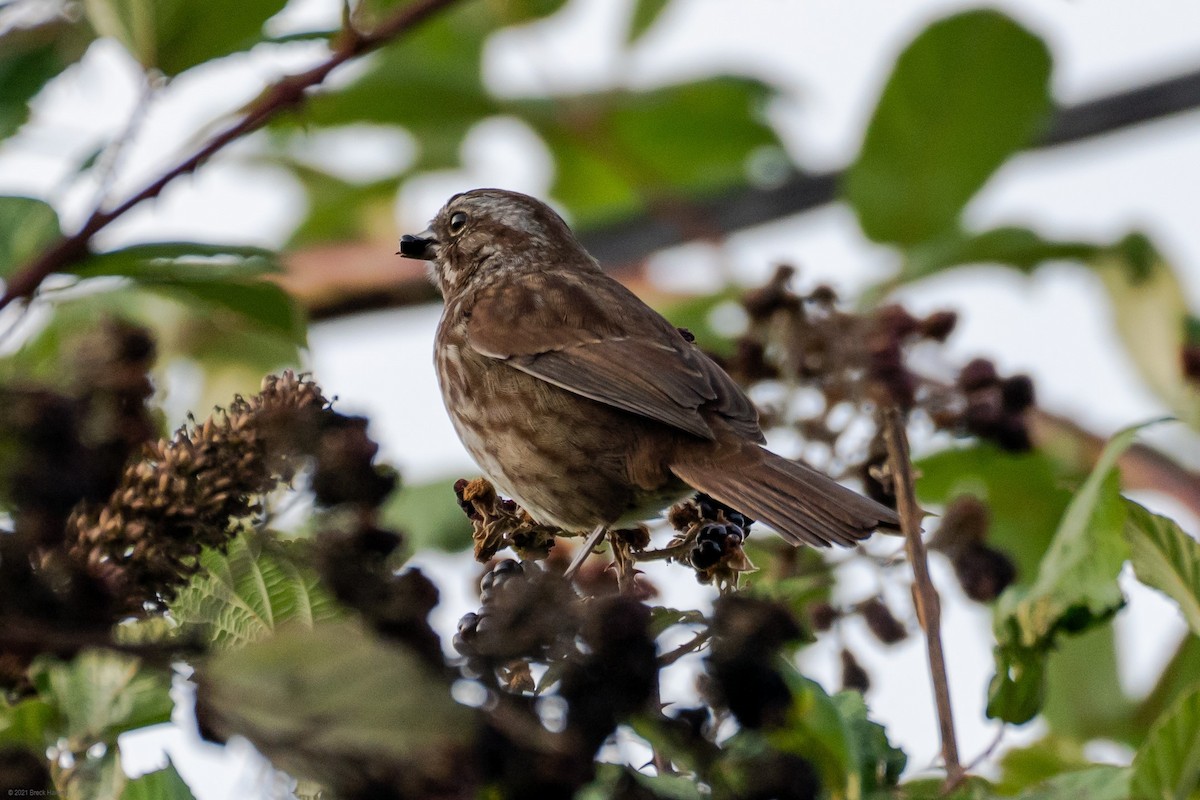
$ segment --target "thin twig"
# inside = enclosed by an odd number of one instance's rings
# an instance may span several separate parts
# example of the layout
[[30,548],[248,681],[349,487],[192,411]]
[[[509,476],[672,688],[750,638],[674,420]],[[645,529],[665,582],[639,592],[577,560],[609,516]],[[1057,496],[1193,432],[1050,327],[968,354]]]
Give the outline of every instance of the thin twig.
[[901,414],[893,405],[882,410],[882,421],[899,514],[909,562],[912,566],[915,582],[913,594],[918,617],[926,636],[927,648],[941,738],[943,760],[947,771],[946,787],[956,785],[964,774],[960,761],[951,705],[949,686],[940,631],[940,600],[929,573],[926,549],[921,536],[921,510],[916,502],[914,477],[906,432]]
[[91,239],[101,230],[138,205],[157,196],[173,181],[183,175],[192,173],[229,144],[260,128],[283,111],[302,104],[308,90],[322,83],[333,70],[354,58],[374,50],[405,33],[457,0],[419,0],[400,9],[371,33],[358,33],[352,29],[344,30],[334,40],[334,51],[328,59],[306,71],[282,78],[266,89],[248,108],[239,121],[211,138],[195,152],[110,211],[97,208],[76,233],[60,238],[12,276],[0,301],[0,310],[19,298],[29,298],[47,277],[86,256]]
[[670,651],[658,657],[657,663],[660,668],[669,666],[685,656],[698,650],[711,639],[711,631],[706,630],[699,633],[689,641]]
[[670,559],[682,556],[690,550],[694,544],[695,534],[688,536],[677,544],[655,550],[649,550],[636,552],[632,554],[634,562],[641,562]]

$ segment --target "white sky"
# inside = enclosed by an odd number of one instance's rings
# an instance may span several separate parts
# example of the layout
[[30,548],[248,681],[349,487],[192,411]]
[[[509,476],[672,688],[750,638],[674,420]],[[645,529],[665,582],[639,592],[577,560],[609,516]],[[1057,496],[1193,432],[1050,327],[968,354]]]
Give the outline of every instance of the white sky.
[[[500,93],[564,92],[622,81],[648,86],[724,68],[753,70],[782,82],[789,90],[772,113],[797,161],[815,170],[839,167],[853,157],[873,103],[899,48],[932,18],[975,4],[956,0],[740,0],[678,0],[627,59],[618,50],[627,2],[576,0],[554,21],[498,36],[487,54],[488,84]],[[954,307],[962,320],[946,351],[948,364],[985,354],[1006,370],[1033,374],[1042,404],[1102,433],[1160,415],[1164,409],[1136,380],[1113,333],[1101,286],[1082,270],[1063,265],[1025,279],[997,269],[939,276],[899,295],[915,312]],[[1050,235],[1113,238],[1135,227],[1149,231],[1179,270],[1192,306],[1200,305],[1200,234],[1195,187],[1200,186],[1200,113],[1190,113],[1083,144],[1021,156],[1005,167],[972,204],[969,215],[973,224],[1027,223]],[[350,412],[368,413],[387,454],[413,481],[473,471],[441,410],[429,358],[437,308],[418,308],[326,323],[312,330],[312,366],[320,382]],[[1009,11],[1049,40],[1055,59],[1054,91],[1062,101],[1075,101],[1200,66],[1200,5],[1179,0],[1088,0],[1006,0],[988,4]],[[36,124],[0,149],[0,192],[52,196],[69,225],[80,220],[94,198],[95,186],[66,186],[72,169],[102,137],[120,131],[137,99],[131,69],[117,47],[104,43],[39,99]],[[654,273],[670,286],[708,288],[733,263],[746,283],[762,280],[780,260],[802,265],[802,282],[829,282],[849,296],[894,266],[892,253],[864,242],[848,209],[835,205],[735,236],[724,249],[689,246],[658,257]],[[132,240],[192,238],[279,245],[303,210],[300,194],[277,173],[220,158],[112,227],[101,239],[109,247]],[[255,95],[262,80],[316,61],[319,50],[299,44],[280,57],[255,53],[183,76],[163,94],[125,154],[119,190],[135,188],[185,151],[196,131]],[[486,123],[463,149],[466,168],[417,180],[399,196],[396,232],[420,229],[449,193],[479,185],[501,185],[545,195],[553,167],[522,125],[502,120]],[[937,747],[923,651],[916,639],[884,652],[852,628],[847,634],[876,680],[868,703],[918,769],[933,761]],[[277,779],[239,745],[225,751],[199,743],[182,728],[139,735],[123,742],[126,769],[136,774],[161,764],[164,747],[202,798],[269,796]],[[992,669],[986,610],[962,602],[953,580],[935,563],[946,596],[946,635],[962,751],[968,760],[988,746],[995,730],[982,719],[983,692]],[[1128,580],[1134,602],[1120,620],[1122,665],[1130,686],[1145,688],[1166,656],[1163,643],[1182,629],[1175,608]],[[351,146],[326,139],[313,154],[365,179],[411,157],[402,138],[359,131]],[[445,632],[473,605],[463,577],[473,570],[460,559],[431,555],[419,559],[444,588],[435,623]],[[336,24],[339,1],[303,0],[281,22],[282,29]],[[836,689],[835,650],[823,644],[807,660],[811,674]],[[697,602],[691,581],[667,571],[658,581],[673,603]],[[1200,462],[1194,440],[1175,429],[1155,439],[1192,463]],[[1037,732],[1027,728],[1009,739],[1026,741]],[[680,676],[667,691],[682,691],[688,680]]]

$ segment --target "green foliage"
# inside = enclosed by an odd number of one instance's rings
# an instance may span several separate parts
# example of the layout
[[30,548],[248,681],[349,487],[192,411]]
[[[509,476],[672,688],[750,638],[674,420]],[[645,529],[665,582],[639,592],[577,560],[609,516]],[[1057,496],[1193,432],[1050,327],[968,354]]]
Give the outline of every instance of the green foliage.
[[1098,245],[1082,242],[1060,242],[1047,240],[1028,228],[1002,227],[978,233],[957,231],[915,244],[906,253],[900,280],[906,281],[915,280],[964,264],[1003,264],[1028,272],[1045,263],[1059,260],[1084,261],[1094,258],[1105,249]]
[[627,41],[632,44],[638,40],[653,26],[669,3],[669,0],[636,0],[627,33]]
[[179,299],[187,304],[206,306],[214,313],[231,315],[270,334],[286,338],[300,346],[305,345],[307,336],[304,318],[294,300],[276,285],[257,279],[279,271],[276,253],[258,248],[183,242],[169,242],[137,245],[97,255],[80,264],[74,271],[82,278],[109,276],[129,278],[139,287]]
[[179,774],[174,765],[168,761],[168,765],[164,768],[144,775],[128,782],[120,796],[120,800],[193,800],[194,796]]
[[847,175],[845,191],[867,236],[877,241],[913,245],[952,231],[963,206],[1007,158],[1028,144],[1044,123],[1049,109],[1050,56],[1044,42],[1004,15],[994,11],[968,11],[932,24],[901,54],[871,120],[861,152]]
[[169,676],[162,672],[144,669],[137,659],[110,651],[90,650],[82,653],[69,663],[46,658],[35,665],[31,676],[40,696],[61,714],[61,735],[67,737],[73,749],[80,751],[97,742],[115,745],[117,736],[126,731],[168,721],[173,707],[169,694]]
[[248,531],[232,540],[225,553],[210,549],[204,551],[200,558],[201,571],[170,605],[171,613],[186,632],[195,632],[218,649],[237,648],[266,637],[287,625],[308,627],[339,616],[338,607],[311,567],[300,556],[306,545],[302,542],[283,542]]
[[1125,800],[1129,797],[1130,769],[1112,766],[1096,766],[1091,768],[1065,773],[1051,778],[1036,788],[1020,795],[1020,800]]
[[59,713],[55,707],[45,700],[34,697],[25,699],[13,704],[4,703],[0,708],[0,746],[23,745],[34,751],[41,751],[50,743],[52,732],[58,728]]
[[1111,617],[1125,602],[1115,579],[1129,554],[1124,538],[1125,507],[1119,493],[1115,467],[1116,459],[1132,442],[1139,428],[1133,427],[1118,434],[1109,442],[1089,477],[1072,500],[1043,559],[1034,583],[1027,587],[1013,586],[1001,597],[996,618],[997,672],[989,692],[988,715],[1016,723],[1026,722],[1040,709],[1045,657],[1061,633],[1077,634]]
[[[817,769],[823,785],[835,796],[858,793],[861,787],[861,776],[864,764],[853,724],[841,713],[845,704],[839,705],[817,682],[805,677],[789,664],[784,663],[781,671],[792,694],[792,703],[788,711],[786,724],[779,729],[767,732],[764,739],[776,750],[797,755],[809,760]],[[857,709],[849,706],[848,711],[857,716]]]
[[[30,28],[13,28],[0,35],[0,140],[15,133],[28,117],[28,103],[49,80],[79,59],[90,42],[90,37],[84,26],[58,19]],[[0,208],[0,225],[6,225],[4,211]],[[5,271],[0,265],[0,275]]]
[[58,215],[47,203],[33,198],[21,197],[0,197],[0,278],[6,277],[37,254],[60,234]]
[[400,491],[393,493],[382,508],[382,518],[385,524],[404,529],[407,546],[413,550],[434,549],[457,553],[471,546],[471,523],[456,501],[453,487],[456,479],[452,478],[414,485],[405,484]]
[[208,0],[202,4],[181,0],[85,0],[83,5],[88,21],[100,35],[116,38],[143,67],[158,69],[170,77],[203,63],[248,48],[260,40],[264,22],[284,7],[285,0]]
[[242,733],[280,767],[294,774],[321,780],[330,771],[365,761],[414,765],[426,757],[467,741],[472,734],[472,712],[451,700],[448,684],[407,648],[385,643],[348,622],[326,622],[309,629],[295,624],[264,640],[217,654],[198,667],[199,700],[217,732]]
[[1136,503],[1126,500],[1127,522],[1125,530],[1136,575],[1141,582],[1164,593],[1178,604],[1194,635],[1200,636],[1200,544],[1170,519],[1150,512]]
[[1154,726],[1134,758],[1131,797],[1135,800],[1190,800],[1200,786],[1200,685],[1178,699],[1173,706]]

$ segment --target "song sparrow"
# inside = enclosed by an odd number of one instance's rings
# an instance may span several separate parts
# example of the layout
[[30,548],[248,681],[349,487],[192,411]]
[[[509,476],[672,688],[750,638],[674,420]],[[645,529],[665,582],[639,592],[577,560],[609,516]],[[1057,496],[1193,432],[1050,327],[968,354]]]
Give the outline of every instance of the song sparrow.
[[530,196],[497,189],[480,189],[453,196],[422,234],[402,237],[401,255],[431,261],[431,274],[446,302],[435,340],[435,362],[444,402],[462,442],[497,489],[520,503],[538,522],[592,534],[573,567],[582,561],[609,527],[646,519],[697,489],[769,525],[791,543],[854,545],[878,527],[897,527],[896,513],[811,469],[765,450],[755,407],[733,380],[676,328],[600,268],[553,209]]

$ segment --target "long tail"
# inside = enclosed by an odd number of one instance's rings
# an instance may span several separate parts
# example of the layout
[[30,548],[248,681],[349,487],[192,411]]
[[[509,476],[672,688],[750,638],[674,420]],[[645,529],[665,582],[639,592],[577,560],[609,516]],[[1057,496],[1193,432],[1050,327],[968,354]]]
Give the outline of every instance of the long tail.
[[713,460],[703,458],[685,459],[671,465],[672,472],[691,486],[721,502],[769,525],[794,545],[806,544],[825,547],[833,543],[852,546],[879,528],[899,529],[899,518],[894,511],[841,485],[809,467],[788,460],[748,442],[737,453]]

